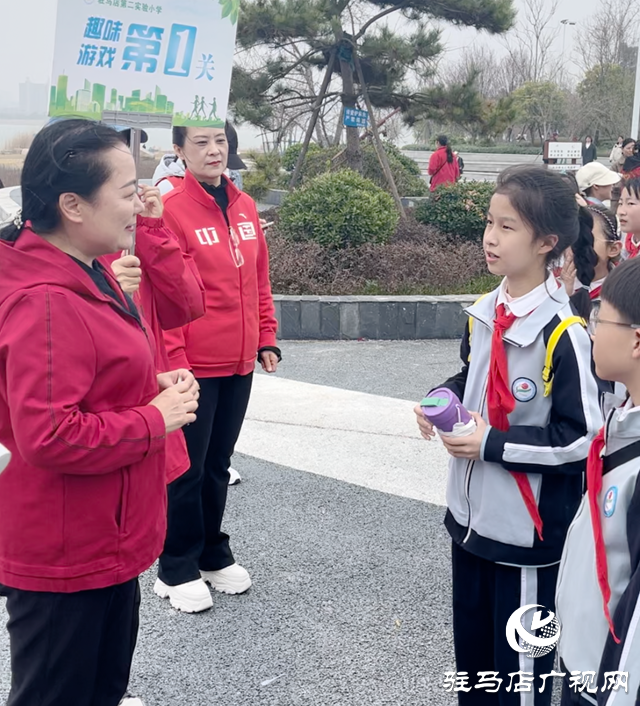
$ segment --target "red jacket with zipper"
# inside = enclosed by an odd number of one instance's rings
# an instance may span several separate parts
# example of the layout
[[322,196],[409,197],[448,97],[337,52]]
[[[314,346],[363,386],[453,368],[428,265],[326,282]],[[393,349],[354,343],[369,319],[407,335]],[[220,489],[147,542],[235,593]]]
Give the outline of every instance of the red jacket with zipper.
[[[162,551],[166,527],[165,426],[160,410],[148,404],[158,393],[153,338],[130,312],[100,290],[79,264],[27,228],[15,243],[0,242],[0,440],[14,455],[0,478],[0,584],[31,591],[70,592],[101,588],[131,580],[149,567]],[[114,289],[122,294],[114,277],[105,272]]]
[[[269,278],[269,262],[267,244],[261,228],[255,202],[224,177],[229,203],[227,213],[229,224],[212,196],[207,193],[187,169],[184,183],[164,196],[164,220],[177,236],[183,251],[193,257],[205,287],[206,311],[203,317],[181,328],[164,334],[173,367],[188,367],[200,378],[249,374],[253,370],[258,350],[266,346],[275,346],[277,325]],[[237,246],[229,232],[230,226],[237,235]]]
[[459,164],[456,155],[453,155],[453,162],[447,162],[447,150],[446,146],[440,146],[431,156],[429,161],[428,170],[429,175],[431,175],[430,190],[434,191],[437,186],[444,183],[455,183],[460,176]]
[[[164,224],[163,219],[145,218],[138,216],[137,222],[135,254],[141,261],[142,277],[139,289],[134,296],[134,300],[153,333],[155,341],[155,358],[158,372],[167,372],[176,368],[170,361],[163,338],[163,331],[182,326],[205,314],[204,287],[193,259],[182,251],[176,237]],[[167,483],[171,482],[188,470],[190,463],[183,432],[178,430],[167,435],[166,447],[167,469]],[[108,267],[115,260],[120,258],[120,254],[100,258]]]

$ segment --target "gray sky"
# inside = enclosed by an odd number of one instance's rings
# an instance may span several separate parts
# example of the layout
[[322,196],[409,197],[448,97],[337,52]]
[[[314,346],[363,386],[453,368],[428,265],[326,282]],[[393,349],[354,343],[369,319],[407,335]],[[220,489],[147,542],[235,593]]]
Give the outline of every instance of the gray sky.
[[[35,83],[48,83],[52,58],[56,8],[56,0],[0,0],[1,35],[0,50],[0,108],[18,101],[18,84],[28,78]],[[451,54],[474,42],[488,43],[497,51],[500,47],[500,39],[468,29],[462,30],[446,27],[444,34],[447,50]],[[559,28],[559,21],[566,18],[579,23],[587,19],[599,7],[599,0],[560,0],[556,17]],[[573,39],[576,27],[568,27],[566,31],[566,55],[573,49]],[[241,131],[241,144],[252,140],[252,131]],[[563,32],[561,27],[556,42],[556,52],[561,53]],[[515,0],[517,8],[521,5],[521,0]]]

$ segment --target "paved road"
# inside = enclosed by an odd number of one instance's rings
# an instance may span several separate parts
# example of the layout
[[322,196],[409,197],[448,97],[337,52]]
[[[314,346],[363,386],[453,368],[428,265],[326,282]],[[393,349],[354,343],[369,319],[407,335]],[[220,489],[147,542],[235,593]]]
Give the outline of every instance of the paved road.
[[[453,706],[456,700],[442,688],[443,673],[454,668],[451,631],[449,539],[442,525],[446,455],[439,442],[425,443],[417,437],[412,415],[413,401],[457,369],[457,343],[449,341],[417,342],[283,342],[285,361],[278,376],[257,375],[250,409],[234,463],[243,476],[243,484],[231,489],[225,522],[237,559],[251,571],[255,584],[245,596],[214,596],[214,609],[196,616],[179,614],[152,593],[153,569],[142,577],[142,623],[130,687],[151,706]],[[7,636],[0,630],[0,700],[5,699],[9,686]],[[0,607],[0,623],[7,618]]]
[[[461,149],[460,154],[465,162],[464,178],[470,180],[478,180],[495,181],[498,174],[506,168],[515,164],[542,164],[541,155],[516,154],[502,154],[468,153]],[[427,151],[415,151],[405,150],[404,154],[417,161],[426,177],[429,158],[432,153]],[[603,157],[598,160],[609,168],[608,157]]]

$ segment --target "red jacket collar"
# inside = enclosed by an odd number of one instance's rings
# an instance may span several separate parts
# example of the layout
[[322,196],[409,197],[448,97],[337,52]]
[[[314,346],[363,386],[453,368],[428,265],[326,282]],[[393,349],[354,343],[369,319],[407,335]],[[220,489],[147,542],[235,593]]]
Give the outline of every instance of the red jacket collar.
[[[185,173],[184,186],[184,191],[190,195],[195,200],[205,206],[209,207],[213,203],[217,206],[213,197],[205,191],[205,190],[189,170],[187,169]],[[229,206],[232,206],[240,197],[242,193],[227,177],[223,175],[222,179],[225,184],[227,193],[229,200]]]
[[[28,222],[17,241],[11,243],[0,241],[2,252],[0,259],[0,303],[4,302],[17,291],[30,289],[46,284],[63,287],[79,294],[112,303],[112,299],[100,291],[88,273],[68,255],[31,230]],[[117,281],[110,271],[105,267],[105,273],[115,290],[119,292]]]

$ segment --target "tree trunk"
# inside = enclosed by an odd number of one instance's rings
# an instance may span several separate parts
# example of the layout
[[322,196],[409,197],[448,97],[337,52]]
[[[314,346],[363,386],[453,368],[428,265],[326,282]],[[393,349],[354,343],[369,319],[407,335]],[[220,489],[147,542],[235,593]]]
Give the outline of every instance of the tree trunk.
[[[343,42],[344,49],[342,54],[339,52],[340,69],[343,86],[342,99],[343,108],[356,108],[356,96],[354,77],[354,65],[343,54],[352,48],[348,42]],[[351,169],[359,173],[363,173],[363,158],[360,146],[359,133],[358,128],[350,127],[346,127],[346,150],[345,155],[346,165]],[[342,121],[343,116],[339,117]]]

